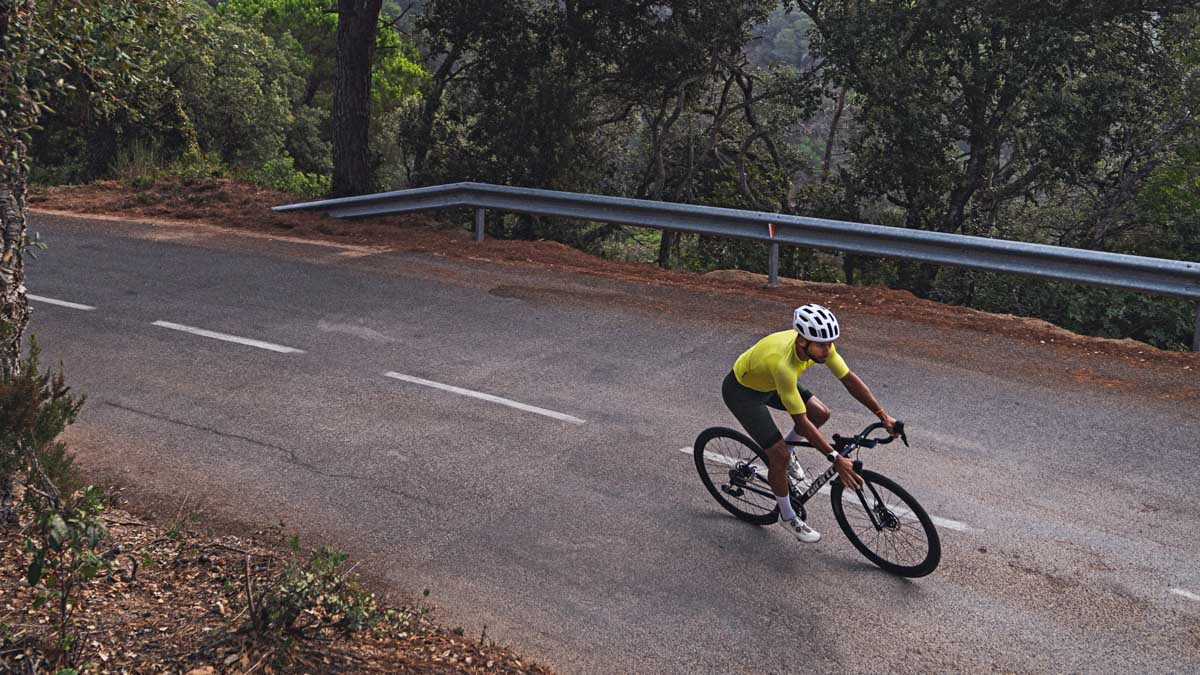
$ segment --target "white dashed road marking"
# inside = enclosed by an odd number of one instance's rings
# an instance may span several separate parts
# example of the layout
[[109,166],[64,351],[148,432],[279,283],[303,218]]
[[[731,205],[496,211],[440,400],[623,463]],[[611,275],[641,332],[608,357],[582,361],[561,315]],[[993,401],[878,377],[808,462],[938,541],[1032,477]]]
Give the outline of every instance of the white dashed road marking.
[[206,330],[163,321],[154,321],[153,325],[189,333],[197,335],[250,346],[282,353],[304,353],[302,350],[270,343]]
[[26,297],[32,300],[49,304],[72,308],[82,310],[95,310],[96,308],[92,306],[45,297],[27,293]]
[[[970,528],[964,523],[954,520],[937,516],[930,515],[931,521],[936,525],[949,529],[959,531],[968,531]],[[713,461],[731,466],[736,466],[736,460],[726,456],[710,452],[705,450],[705,456]],[[908,510],[901,506],[897,506],[892,509],[901,514],[913,515]],[[829,494],[830,490],[829,484],[825,484],[817,492],[821,494]],[[690,447],[680,448],[681,453],[690,455],[694,454],[694,449]]]
[[385,376],[392,378],[478,399],[500,404],[520,410],[534,413],[555,419],[579,425],[585,424],[584,420],[568,415],[550,410],[517,402],[496,396],[431,381],[416,377],[388,371]]
[[1200,595],[1191,592],[1180,588],[1171,588],[1170,593],[1180,596],[1189,600],[1200,602]]

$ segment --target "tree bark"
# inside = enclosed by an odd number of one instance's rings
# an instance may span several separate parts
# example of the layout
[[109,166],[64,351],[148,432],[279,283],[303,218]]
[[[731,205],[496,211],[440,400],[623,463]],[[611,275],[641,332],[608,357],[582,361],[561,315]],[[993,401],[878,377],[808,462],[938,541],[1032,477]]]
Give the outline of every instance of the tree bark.
[[839,92],[833,117],[830,124],[824,153],[821,178],[823,182],[827,181],[830,173],[833,150],[841,117],[844,109],[846,97],[846,89],[843,87]]
[[[23,248],[27,233],[26,210],[28,148],[22,135],[35,123],[36,110],[29,92],[26,76],[31,58],[32,32],[35,4],[34,0],[23,0],[19,2],[0,3],[0,90],[7,93],[0,100],[0,186],[0,326],[0,379],[5,380],[20,373],[21,342],[30,314],[24,281]],[[0,524],[11,525],[17,522],[13,501],[13,476],[6,472],[0,478]]]
[[24,282],[23,247],[26,238],[27,148],[24,135],[36,121],[36,109],[29,92],[26,77],[31,57],[33,19],[36,6],[34,0],[23,0],[15,3],[0,3],[0,46],[0,90],[10,94],[0,98],[0,165],[0,301],[0,377],[6,378],[19,372],[21,339],[29,318],[29,309]]
[[22,245],[27,233],[26,210],[27,176],[23,166],[26,150],[23,143],[19,140],[5,144],[2,150],[9,157],[17,156],[17,161],[4,166],[0,180],[0,227],[3,233],[3,244],[0,256],[0,351],[0,374],[5,379],[19,373],[21,340],[29,319],[30,313],[24,283],[24,271]]
[[336,45],[335,91],[332,140],[334,166],[331,192],[334,198],[367,193],[371,186],[368,146],[370,113],[371,67],[382,0],[339,0]]

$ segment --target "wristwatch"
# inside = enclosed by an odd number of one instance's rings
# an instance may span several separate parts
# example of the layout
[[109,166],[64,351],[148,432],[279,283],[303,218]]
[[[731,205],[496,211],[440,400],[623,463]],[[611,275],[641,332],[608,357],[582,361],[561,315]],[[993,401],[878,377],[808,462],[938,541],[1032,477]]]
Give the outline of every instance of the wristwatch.
[[832,451],[828,456],[831,462],[836,462],[836,461],[840,456],[838,452],[836,451]]

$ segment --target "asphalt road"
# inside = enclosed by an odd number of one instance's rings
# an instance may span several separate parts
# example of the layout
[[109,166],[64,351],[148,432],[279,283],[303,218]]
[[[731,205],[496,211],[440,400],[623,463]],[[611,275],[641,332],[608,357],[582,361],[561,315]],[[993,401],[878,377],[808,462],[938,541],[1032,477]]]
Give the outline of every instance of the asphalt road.
[[[913,581],[895,578],[867,563],[841,535],[823,496],[811,503],[811,524],[826,536],[816,545],[798,544],[777,527],[753,527],[728,516],[705,492],[684,449],[705,426],[736,424],[720,400],[719,385],[737,354],[764,333],[786,327],[788,304],[414,254],[254,238],[202,229],[33,216],[32,223],[52,247],[28,268],[35,309],[31,331],[89,401],[68,438],[87,464],[110,466],[141,491],[203,504],[208,511],[244,521],[273,522],[352,551],[372,574],[407,595],[428,588],[443,620],[491,637],[564,672],[1005,671],[1183,672],[1200,670],[1200,519],[1196,374],[1149,361],[1141,367],[1037,344],[844,311],[841,353],[894,415],[908,422],[914,447],[867,452],[867,466],[897,479],[942,521],[943,563],[932,576]],[[871,420],[825,370],[805,380],[834,410],[829,430],[853,433]],[[422,381],[500,397],[487,401]],[[189,328],[268,344],[231,342]]]

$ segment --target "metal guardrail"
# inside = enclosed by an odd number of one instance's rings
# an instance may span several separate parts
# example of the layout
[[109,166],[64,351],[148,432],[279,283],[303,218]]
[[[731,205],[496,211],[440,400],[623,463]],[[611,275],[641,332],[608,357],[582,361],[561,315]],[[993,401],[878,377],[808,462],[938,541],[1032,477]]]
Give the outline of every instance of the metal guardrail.
[[[761,212],[475,183],[452,184],[273,207],[273,211],[318,210],[339,218],[358,218],[405,212],[456,207],[475,207],[475,240],[483,239],[483,214],[488,209],[673,230],[762,241],[771,245],[769,280],[772,286],[777,283],[779,245],[790,245],[906,259],[1111,287],[1200,301],[1200,263],[1162,259],[1020,242]],[[1193,351],[1200,351],[1200,305],[1197,306]]]

